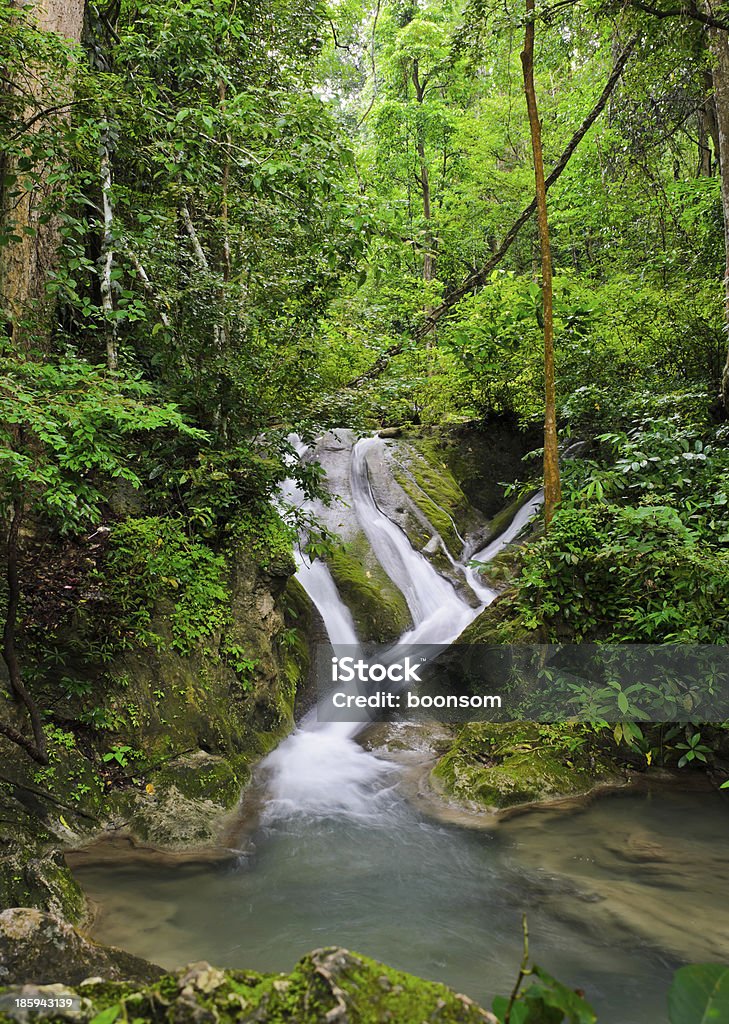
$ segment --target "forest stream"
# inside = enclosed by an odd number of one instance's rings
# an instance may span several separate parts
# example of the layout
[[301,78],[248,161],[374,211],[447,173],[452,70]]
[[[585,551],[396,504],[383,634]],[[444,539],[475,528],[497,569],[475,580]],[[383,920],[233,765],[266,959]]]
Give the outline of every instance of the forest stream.
[[[600,1016],[613,1024],[641,1024],[665,1021],[665,993],[673,971],[681,962],[729,956],[729,925],[717,918],[717,908],[729,906],[729,868],[721,855],[729,824],[729,810],[719,794],[693,785],[681,787],[662,782],[615,793],[569,809],[546,807],[478,829],[443,823],[411,805],[405,784],[406,766],[386,749],[365,749],[357,742],[362,725],[318,722],[315,708],[260,766],[252,793],[241,808],[240,855],[234,865],[169,866],[124,860],[87,863],[75,875],[97,908],[93,937],[122,947],[171,969],[202,958],[220,966],[284,972],[309,948],[340,944],[422,976],[443,982],[489,1006],[491,995],[510,989],[521,957],[520,916],[528,907],[531,951],[535,961],[566,983],[584,990]],[[371,486],[370,469],[388,442],[368,437],[353,445],[349,459],[349,504],[335,514],[357,520],[383,569],[405,597],[413,621],[400,643],[450,644],[496,594],[465,563],[453,556],[448,580],[381,508]],[[297,577],[318,609],[333,647],[358,644],[353,618],[325,562],[300,557]],[[522,507],[501,536],[470,556],[487,561],[520,535],[541,502],[538,495]],[[304,502],[291,484],[282,493],[287,502]]]

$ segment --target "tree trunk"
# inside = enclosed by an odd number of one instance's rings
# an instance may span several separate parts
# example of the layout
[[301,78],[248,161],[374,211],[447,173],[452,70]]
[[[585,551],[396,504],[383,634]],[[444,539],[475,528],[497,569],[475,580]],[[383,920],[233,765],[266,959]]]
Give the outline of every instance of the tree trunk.
[[114,243],[113,236],[114,221],[112,195],[112,165],[108,129],[103,136],[101,160],[102,200],[104,224],[100,261],[100,288],[103,308],[106,319],[105,329],[106,337],[107,367],[111,372],[118,369],[117,326],[114,316],[114,308],[112,274],[114,255],[113,247]]
[[20,601],[20,582],[18,569],[19,549],[19,531],[24,509],[22,496],[17,495],[13,503],[12,515],[6,540],[7,606],[3,632],[2,655],[7,667],[12,692],[18,702],[24,706],[30,718],[33,735],[33,742],[9,724],[0,719],[0,733],[23,748],[39,764],[48,764],[47,745],[39,710],[35,702],[26,689],[22,679],[15,643],[18,610]]
[[425,142],[423,126],[421,122],[422,110],[427,82],[427,78],[421,82],[420,78],[418,61],[414,60],[412,71],[412,79],[415,89],[416,99],[421,111],[416,130],[416,147],[419,163],[419,177],[425,225],[424,240],[423,279],[427,282],[433,280],[435,273],[435,266],[431,220],[432,216],[431,193],[428,168],[425,150]]
[[417,149],[419,160],[419,170],[423,209],[423,215],[425,222],[423,266],[423,280],[428,282],[434,279],[434,264],[433,241],[431,225],[432,216],[431,203],[431,193],[422,130],[418,130]]
[[550,243],[547,212],[547,195],[545,181],[540,124],[534,81],[535,0],[526,0],[527,20],[524,47],[521,58],[533,153],[538,227],[540,244],[543,310],[545,390],[544,467],[545,511],[545,523],[548,528],[561,497],[556,416],[553,317],[553,299]]
[[[53,207],[59,186],[49,182],[51,168],[46,167],[43,171],[35,167],[36,177],[34,188],[5,191],[0,219],[5,232],[18,238],[4,248],[0,278],[0,292],[3,306],[8,316],[11,336],[21,345],[30,334],[42,337],[47,327],[48,308],[45,296],[45,286],[49,271],[54,267],[59,241],[59,225],[56,217],[44,218],[42,213]],[[27,68],[23,84],[14,81],[9,90],[21,96],[24,102],[23,123],[33,122],[26,129],[29,136],[53,119],[62,121],[67,119],[71,85],[69,81],[57,81],[50,91],[43,86],[43,76],[33,74],[33,68]],[[33,5],[32,14],[39,29],[59,35],[80,44],[84,17],[84,0],[44,0]],[[5,175],[15,173],[15,161],[8,157],[4,167]],[[50,111],[41,118],[37,115],[44,110]]]
[[[726,263],[724,279],[725,325],[729,332],[729,34],[724,30],[712,27],[708,29],[710,51],[712,58],[712,74],[717,116],[719,143],[719,155]],[[725,411],[729,414],[729,348],[728,346],[720,387],[720,398]],[[706,7],[708,14],[718,17],[726,13],[723,4],[708,0]]]

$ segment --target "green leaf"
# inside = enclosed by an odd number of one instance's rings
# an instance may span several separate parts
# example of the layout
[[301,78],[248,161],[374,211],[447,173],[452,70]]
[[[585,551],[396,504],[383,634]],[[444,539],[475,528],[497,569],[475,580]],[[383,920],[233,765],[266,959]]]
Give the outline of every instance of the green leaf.
[[679,969],[675,974],[668,996],[669,1018],[671,1024],[721,1024],[729,1020],[729,966],[709,963],[688,965]]
[[[513,1005],[510,1016],[510,1024],[527,1024],[530,1011],[528,1006],[522,1002],[517,1000]],[[494,1013],[503,1023],[509,1004],[509,998],[498,996],[493,999],[492,1008]]]
[[90,1022],[90,1024],[113,1024],[119,1017],[121,1013],[121,1004],[114,1004],[97,1014]]
[[540,980],[531,985],[520,997],[529,1008],[529,1015],[524,1019],[524,1024],[560,1024],[564,1020],[568,1024],[595,1024],[597,1017],[591,1006],[575,991],[562,984],[541,968],[534,966],[531,972]]

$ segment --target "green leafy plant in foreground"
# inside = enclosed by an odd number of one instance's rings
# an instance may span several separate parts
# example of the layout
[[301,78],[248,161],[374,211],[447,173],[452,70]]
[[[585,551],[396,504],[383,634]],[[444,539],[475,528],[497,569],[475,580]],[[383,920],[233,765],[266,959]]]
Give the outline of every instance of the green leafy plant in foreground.
[[[537,965],[529,965],[529,941],[527,921],[524,914],[522,921],[524,942],[522,959],[516,981],[509,997],[497,996],[491,1005],[499,1024],[597,1024],[597,1015],[580,992],[565,986]],[[668,995],[669,1024],[725,1024],[729,1019],[729,966],[715,963],[685,965],[675,973]],[[530,985],[522,990],[522,985],[527,978],[533,979]]]
[[721,1024],[729,1019],[729,966],[715,963],[689,965],[679,969],[674,976],[668,995],[668,1004],[670,1024]]

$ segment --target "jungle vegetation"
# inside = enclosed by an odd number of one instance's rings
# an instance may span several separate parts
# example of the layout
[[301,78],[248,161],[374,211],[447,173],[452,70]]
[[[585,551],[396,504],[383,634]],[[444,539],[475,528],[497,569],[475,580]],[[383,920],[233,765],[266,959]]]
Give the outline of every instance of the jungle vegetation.
[[[2,647],[9,687],[0,733],[44,765],[51,723],[33,689],[60,657],[52,624],[73,609],[88,573],[105,573],[119,610],[138,622],[143,597],[120,582],[153,551],[159,562],[156,589],[183,607],[176,644],[195,644],[226,600],[220,558],[241,536],[268,552],[290,549],[298,523],[282,521],[270,502],[290,470],[291,430],[308,437],[329,426],[431,425],[507,417],[518,428],[545,422],[545,446],[525,468],[525,478],[546,481],[548,532],[524,552],[510,600],[521,625],[543,639],[725,643],[729,634],[729,554],[727,311],[729,196],[729,15],[724,6],[585,0],[500,5],[488,0],[338,0],[186,0],[22,3],[0,0],[1,293],[0,492],[7,582]],[[79,536],[106,536],[101,567],[68,566]],[[103,662],[130,641],[123,627],[105,633],[92,654]],[[317,467],[297,468],[307,494],[321,486]],[[569,456],[575,439],[589,443],[587,455]],[[39,616],[39,593],[59,614]]]

